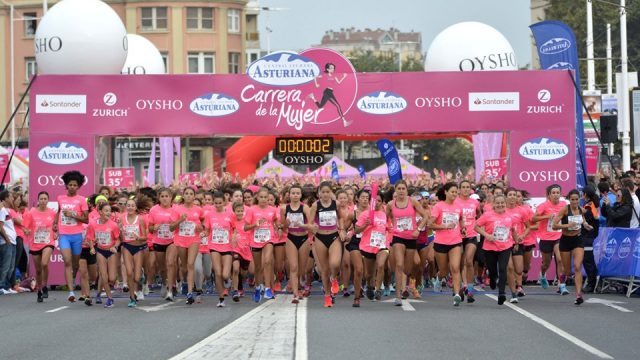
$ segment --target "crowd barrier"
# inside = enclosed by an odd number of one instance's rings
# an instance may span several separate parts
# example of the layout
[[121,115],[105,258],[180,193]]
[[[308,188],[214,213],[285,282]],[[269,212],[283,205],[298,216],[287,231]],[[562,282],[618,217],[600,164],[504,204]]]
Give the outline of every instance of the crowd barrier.
[[627,289],[626,296],[629,297],[635,291],[640,288],[640,229],[616,228],[601,227],[599,231],[598,237],[594,240],[593,247],[594,258],[598,268],[598,282],[596,286],[601,285],[602,292],[613,285],[624,285]]

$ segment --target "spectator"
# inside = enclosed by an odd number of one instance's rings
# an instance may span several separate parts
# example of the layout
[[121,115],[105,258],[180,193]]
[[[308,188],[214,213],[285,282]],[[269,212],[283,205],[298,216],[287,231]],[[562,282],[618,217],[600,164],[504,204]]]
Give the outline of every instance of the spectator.
[[[606,180],[601,180],[598,184],[598,190],[600,194],[599,208],[602,210],[605,198],[608,198],[610,205],[613,206],[616,202],[616,198],[615,194],[610,191],[610,183]],[[599,225],[605,227],[607,222],[606,216],[601,211],[599,219]]]
[[633,215],[633,200],[628,189],[623,188],[616,191],[616,203],[612,205],[608,197],[604,198],[603,206],[601,210],[603,215],[607,218],[607,227],[614,227],[629,228],[631,219]]
[[598,273],[593,254],[593,240],[597,237],[599,229],[599,215],[600,211],[599,206],[599,200],[594,187],[590,185],[584,188],[583,194],[585,214],[584,215],[586,222],[594,228],[590,231],[585,228],[582,233],[582,236],[584,248],[584,255],[583,264],[587,277],[584,290],[585,293],[591,293],[594,291]]
[[4,190],[0,193],[0,294],[5,295],[17,293],[12,289],[15,284],[11,282],[15,277],[16,240],[16,234],[15,229],[7,208],[11,199],[8,191]]
[[640,201],[636,193],[637,187],[631,178],[625,178],[622,182],[623,187],[627,189],[630,193],[633,201],[633,214],[631,218],[630,224],[630,228],[638,228],[640,225],[640,217],[639,219],[640,211]]

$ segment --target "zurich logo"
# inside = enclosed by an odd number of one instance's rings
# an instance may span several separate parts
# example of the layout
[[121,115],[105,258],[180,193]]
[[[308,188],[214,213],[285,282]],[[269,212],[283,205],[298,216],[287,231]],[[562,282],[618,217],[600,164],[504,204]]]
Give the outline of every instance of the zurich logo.
[[55,165],[68,165],[82,162],[88,158],[88,152],[83,148],[76,144],[64,142],[60,142],[56,143],[50,144],[40,149],[38,153],[38,158],[43,162]]
[[570,63],[566,62],[557,62],[547,67],[547,70],[574,70],[574,66]]
[[541,45],[539,49],[541,54],[555,54],[560,53],[567,50],[571,47],[571,42],[565,38],[561,38],[553,38],[547,41]]
[[288,51],[277,52],[272,53],[253,62],[247,69],[247,75],[257,82],[268,85],[281,86],[287,86],[304,84],[313,81],[320,73],[320,68],[316,63],[309,59],[296,53]]
[[519,150],[519,154],[524,157],[531,160],[540,160],[544,161],[560,159],[568,154],[569,150],[568,146],[559,140],[544,137],[542,138],[538,138],[532,139],[520,146]]
[[213,117],[229,115],[235,112],[239,109],[239,105],[238,101],[231,97],[220,93],[208,93],[193,100],[190,104],[189,108],[194,113],[202,116]]
[[397,113],[402,111],[407,108],[407,103],[405,99],[399,95],[389,92],[380,91],[365,95],[357,101],[357,108],[366,113],[378,115],[385,115]]
[[400,165],[397,159],[392,159],[390,160],[388,169],[389,171],[389,175],[392,176],[396,175],[400,170]]

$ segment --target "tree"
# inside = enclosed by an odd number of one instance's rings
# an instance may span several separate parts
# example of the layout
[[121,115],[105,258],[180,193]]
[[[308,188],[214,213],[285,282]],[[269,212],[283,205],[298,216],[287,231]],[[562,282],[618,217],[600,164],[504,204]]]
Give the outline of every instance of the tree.
[[[473,147],[471,143],[466,140],[457,138],[452,138],[448,139],[436,139],[419,141],[415,149],[416,153],[416,165],[424,169],[425,171],[430,172],[434,167],[440,169],[454,173],[460,168],[466,174],[466,170],[474,165]],[[423,155],[428,155],[428,160],[424,160]]]
[[[606,58],[606,24],[610,22],[612,30],[612,52],[614,72],[620,72],[620,23],[619,18],[620,10],[616,0],[603,1],[599,0],[592,0],[593,15],[594,57],[599,58]],[[564,22],[574,31],[578,44],[578,55],[580,59],[586,59],[586,5],[584,1],[550,0],[551,6],[545,10],[546,20],[558,20]],[[626,8],[627,15],[628,53],[629,71],[640,71],[640,36],[637,35],[640,28],[640,7],[637,1],[627,1]],[[596,88],[606,89],[606,60],[595,60],[596,76]],[[587,80],[587,60],[580,60],[580,67],[581,80],[585,85]]]
[[[395,52],[385,52],[375,53],[370,50],[365,51],[361,49],[357,49],[349,54],[349,59],[357,72],[397,72],[398,68],[398,54]],[[407,72],[424,71],[424,66],[422,57],[409,57],[402,60],[402,68],[403,72]]]

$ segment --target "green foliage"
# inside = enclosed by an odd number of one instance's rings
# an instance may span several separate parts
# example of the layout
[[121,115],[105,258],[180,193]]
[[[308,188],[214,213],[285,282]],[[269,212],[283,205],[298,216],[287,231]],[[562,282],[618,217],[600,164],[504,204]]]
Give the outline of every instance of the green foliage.
[[[429,172],[434,168],[442,169],[454,173],[460,168],[465,174],[467,169],[474,166],[473,147],[471,143],[464,139],[452,138],[450,139],[438,139],[417,141],[418,146],[415,148],[416,154],[415,165],[420,167]],[[428,155],[429,159],[426,161],[423,160],[423,155]]]
[[[349,59],[353,65],[357,72],[398,72],[398,54],[395,52],[388,52],[374,53],[373,51],[355,50],[349,54]],[[403,72],[409,72],[424,71],[423,59],[410,57],[408,58],[403,58],[402,65]]]
[[[606,24],[610,22],[612,30],[612,52],[614,73],[620,71],[620,28],[618,0],[609,0],[605,1],[593,0],[593,18],[594,58],[606,58]],[[586,59],[586,5],[584,1],[551,0],[551,6],[545,10],[546,20],[558,20],[564,22],[574,31],[578,44],[578,54],[580,59]],[[629,71],[640,71],[640,39],[638,35],[640,28],[640,0],[627,0],[626,4],[627,18],[628,58]],[[596,72],[596,87],[600,89],[606,89],[606,60],[596,60],[595,64]],[[580,66],[581,82],[586,85],[587,77],[587,60],[580,60]]]

